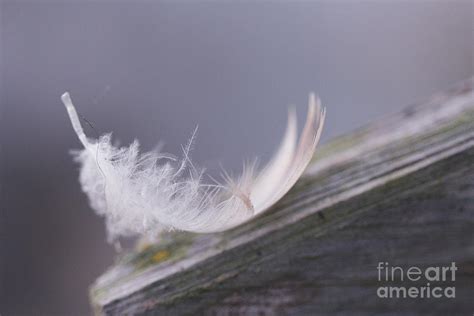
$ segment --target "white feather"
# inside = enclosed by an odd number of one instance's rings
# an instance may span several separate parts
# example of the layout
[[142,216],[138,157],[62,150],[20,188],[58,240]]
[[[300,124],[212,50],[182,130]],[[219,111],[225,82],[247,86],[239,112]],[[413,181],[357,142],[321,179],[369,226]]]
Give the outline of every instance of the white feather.
[[109,239],[113,241],[120,236],[149,235],[166,228],[203,233],[223,231],[234,227],[267,210],[285,195],[300,177],[313,155],[321,134],[325,117],[325,109],[321,109],[320,101],[312,94],[310,95],[307,119],[298,144],[296,117],[293,109],[289,111],[287,129],[279,148],[268,164],[259,173],[255,169],[255,164],[245,165],[241,177],[233,179],[224,172],[225,185],[204,184],[202,180],[203,174],[195,169],[189,160],[188,153],[194,135],[184,150],[184,158],[180,161],[157,151],[140,154],[138,141],[134,141],[130,146],[121,148],[111,145],[111,134],[105,135],[96,140],[88,139],[84,133],[74,106],[67,91],[61,98],[68,112],[73,128],[85,149],[77,152],[75,160],[81,164],[80,181],[83,191],[88,195],[91,206],[98,214],[105,217]]

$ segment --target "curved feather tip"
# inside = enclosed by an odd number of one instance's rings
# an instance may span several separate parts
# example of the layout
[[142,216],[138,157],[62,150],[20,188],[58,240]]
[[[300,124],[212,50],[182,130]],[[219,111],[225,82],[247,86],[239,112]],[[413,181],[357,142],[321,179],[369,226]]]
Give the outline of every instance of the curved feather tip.
[[295,110],[290,108],[286,131],[279,147],[272,159],[258,172],[254,164],[246,165],[240,177],[234,178],[223,172],[224,184],[205,184],[202,180],[203,174],[196,169],[189,160],[188,153],[192,139],[184,150],[184,158],[180,161],[157,151],[140,154],[137,140],[127,147],[116,147],[111,144],[111,135],[107,134],[95,139],[89,139],[85,135],[75,108],[67,91],[61,97],[69,115],[74,130],[85,149],[76,153],[75,160],[81,164],[80,181],[83,191],[88,195],[91,206],[98,214],[105,217],[109,240],[114,241],[118,236],[152,235],[165,228],[169,228],[200,233],[218,232],[232,228],[267,210],[285,195],[297,181],[312,158],[323,128],[326,111],[321,107],[320,100],[314,94],[310,94],[307,118],[298,142]]

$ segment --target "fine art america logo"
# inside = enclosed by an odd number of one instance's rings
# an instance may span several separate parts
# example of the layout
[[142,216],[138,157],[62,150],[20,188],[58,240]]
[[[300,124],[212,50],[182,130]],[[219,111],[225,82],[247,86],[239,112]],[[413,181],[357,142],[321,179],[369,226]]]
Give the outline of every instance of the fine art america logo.
[[[381,284],[377,289],[377,296],[381,298],[455,298],[455,286],[448,286],[447,282],[451,283],[455,281],[455,276],[457,268],[454,261],[450,265],[444,266],[433,266],[422,268],[415,266],[411,266],[407,268],[403,268],[399,266],[392,266],[387,262],[379,262],[377,267],[378,273],[378,280]],[[398,283],[403,282],[400,286],[392,286],[394,282]]]

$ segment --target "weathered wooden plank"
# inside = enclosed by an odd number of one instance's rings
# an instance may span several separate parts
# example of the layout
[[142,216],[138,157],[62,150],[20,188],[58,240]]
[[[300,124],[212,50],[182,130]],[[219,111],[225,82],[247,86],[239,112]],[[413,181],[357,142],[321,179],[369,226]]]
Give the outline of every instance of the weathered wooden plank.
[[[291,314],[306,315],[336,313],[444,314],[448,312],[473,314],[474,309],[474,225],[474,84],[472,79],[435,96],[423,104],[412,106],[403,111],[322,146],[304,176],[282,201],[267,213],[246,224],[224,233],[204,235],[173,233],[165,235],[160,243],[126,255],[97,280],[91,289],[92,304],[98,314],[200,314],[223,315],[246,314]],[[458,265],[455,299],[382,299],[377,296],[377,262],[389,262],[393,265],[414,266],[447,265],[454,261]]]

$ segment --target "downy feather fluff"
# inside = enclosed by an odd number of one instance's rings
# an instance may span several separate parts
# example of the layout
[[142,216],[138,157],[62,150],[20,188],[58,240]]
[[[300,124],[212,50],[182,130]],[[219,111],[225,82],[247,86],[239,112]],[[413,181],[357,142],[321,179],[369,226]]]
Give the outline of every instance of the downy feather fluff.
[[203,174],[194,167],[189,159],[188,154],[194,135],[184,149],[184,159],[178,160],[169,155],[155,151],[144,153],[139,153],[139,143],[135,140],[129,147],[117,147],[111,144],[111,134],[107,134],[95,139],[86,138],[75,108],[67,91],[61,98],[68,112],[73,128],[85,149],[75,152],[75,160],[81,164],[80,181],[83,191],[88,195],[91,207],[100,215],[105,217],[108,235],[111,242],[121,236],[152,235],[165,228],[204,233],[223,231],[234,227],[267,210],[285,195],[300,177],[313,155],[321,134],[325,117],[325,109],[321,109],[320,100],[310,93],[307,119],[298,143],[296,116],[294,110],[290,108],[286,131],[279,147],[272,159],[258,172],[254,164],[244,165],[242,173],[238,178],[232,178],[224,173],[224,184],[207,184],[203,182]]

